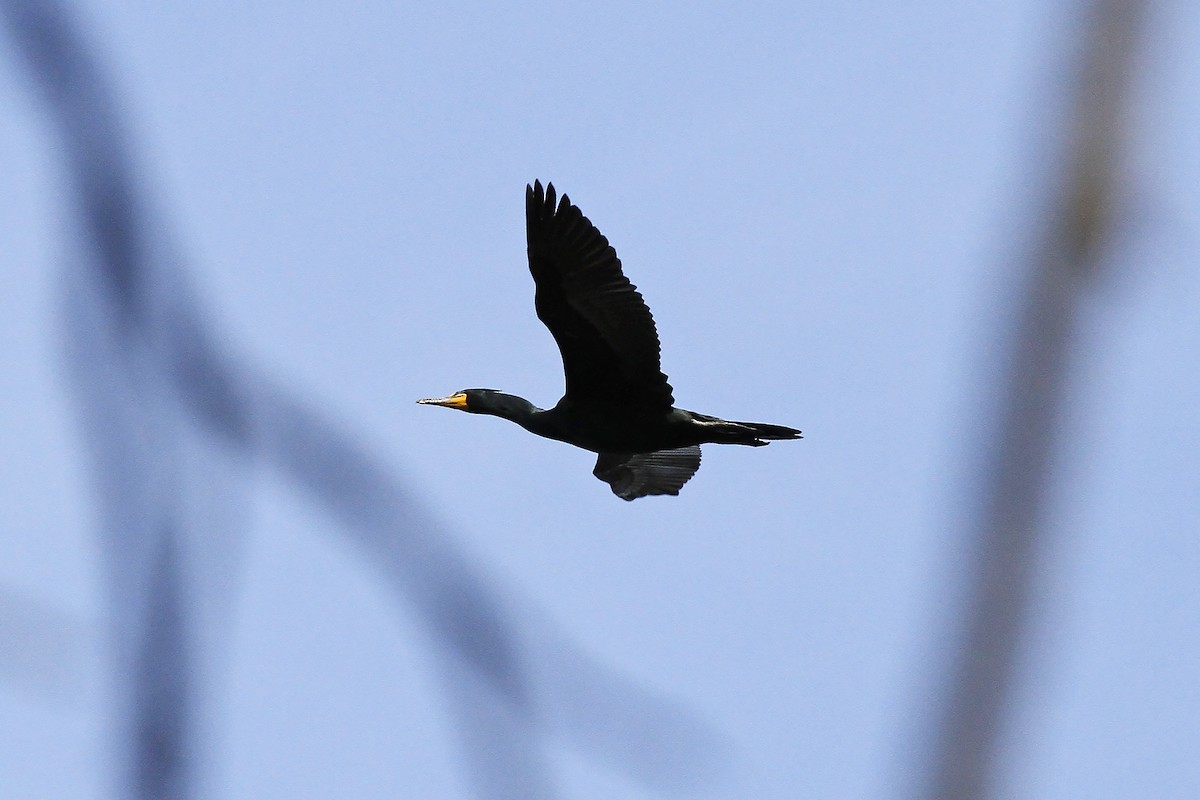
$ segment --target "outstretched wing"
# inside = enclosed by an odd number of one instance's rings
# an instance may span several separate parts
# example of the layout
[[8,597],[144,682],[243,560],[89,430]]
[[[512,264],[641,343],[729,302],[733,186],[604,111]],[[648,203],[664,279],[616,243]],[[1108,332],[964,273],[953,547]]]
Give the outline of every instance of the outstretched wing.
[[638,290],[624,275],[614,247],[564,194],[558,205],[552,183],[544,189],[538,181],[527,187],[526,208],[528,259],[536,287],[535,302],[537,314],[555,338],[563,359],[567,399],[605,402],[647,410],[669,410],[673,403],[672,390],[660,367],[660,345],[652,315]]
[[610,484],[613,493],[627,501],[649,495],[677,495],[682,487],[698,470],[701,460],[700,446],[694,446],[633,455],[605,453],[599,454],[594,471],[596,477]]

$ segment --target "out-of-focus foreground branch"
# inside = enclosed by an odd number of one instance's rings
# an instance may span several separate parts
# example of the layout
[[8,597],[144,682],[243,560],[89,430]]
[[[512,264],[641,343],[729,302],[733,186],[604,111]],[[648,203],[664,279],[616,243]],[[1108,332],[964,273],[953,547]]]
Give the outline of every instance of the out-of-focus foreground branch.
[[464,552],[381,461],[334,422],[220,348],[188,286],[184,264],[172,247],[164,216],[146,197],[112,89],[73,17],[55,0],[0,0],[0,15],[52,121],[53,152],[63,158],[77,236],[65,274],[68,368],[83,424],[100,520],[118,698],[118,795],[139,800],[194,797],[197,791],[198,668],[206,644],[198,629],[205,608],[228,608],[237,500],[251,466],[275,471],[330,515],[423,626],[441,669],[451,715],[460,731],[469,783],[479,797],[542,800],[558,794],[542,748],[546,738],[563,738],[651,788],[678,789],[709,773],[720,748],[715,737],[686,712],[625,680],[588,657],[566,636],[514,598]]
[[1014,676],[1028,627],[1032,595],[1045,535],[1045,501],[1052,478],[1052,456],[1060,446],[1059,425],[1072,366],[1081,306],[1098,278],[1107,246],[1114,237],[1136,55],[1148,3],[1143,0],[1093,0],[1085,10],[1079,60],[1065,119],[1067,130],[1061,180],[1050,182],[1059,194],[1052,198],[1031,258],[1024,297],[1020,300],[994,441],[983,476],[981,515],[975,531],[964,618],[937,729],[925,796],[942,800],[978,800],[994,796],[995,756],[1006,712],[1012,707]]

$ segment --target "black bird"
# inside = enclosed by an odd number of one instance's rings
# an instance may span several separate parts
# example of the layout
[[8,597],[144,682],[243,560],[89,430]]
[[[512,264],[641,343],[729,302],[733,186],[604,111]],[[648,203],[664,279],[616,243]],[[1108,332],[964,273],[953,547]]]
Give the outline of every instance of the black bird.
[[767,440],[801,439],[801,431],[780,425],[729,421],[673,407],[673,391],[660,367],[660,345],[652,315],[636,287],[625,277],[613,246],[564,194],[557,204],[554,186],[536,182],[525,190],[528,259],[535,286],[535,311],[557,341],[564,365],[566,393],[554,408],[544,411],[523,398],[488,389],[466,389],[445,398],[417,401],[507,419],[538,435],[565,442],[598,453],[594,476],[610,484],[613,492],[626,501],[649,495],[676,494],[700,467],[702,442],[762,446]]

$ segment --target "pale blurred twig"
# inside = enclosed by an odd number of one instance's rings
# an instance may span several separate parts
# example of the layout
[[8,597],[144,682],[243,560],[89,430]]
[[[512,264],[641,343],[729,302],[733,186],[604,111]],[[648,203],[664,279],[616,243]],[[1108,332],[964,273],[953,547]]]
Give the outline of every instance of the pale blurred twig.
[[1116,223],[1130,103],[1129,92],[1146,3],[1139,0],[1096,0],[1087,8],[1072,99],[1064,122],[1068,128],[1061,176],[1043,222],[1044,228],[1031,257],[1004,379],[1000,418],[985,472],[964,620],[935,738],[927,796],[941,800],[980,800],[994,795],[995,756],[1006,711],[1011,707],[1015,669],[1022,651],[1045,524],[1045,500],[1052,476],[1052,457],[1059,445],[1060,418],[1072,365],[1081,305],[1095,282]]

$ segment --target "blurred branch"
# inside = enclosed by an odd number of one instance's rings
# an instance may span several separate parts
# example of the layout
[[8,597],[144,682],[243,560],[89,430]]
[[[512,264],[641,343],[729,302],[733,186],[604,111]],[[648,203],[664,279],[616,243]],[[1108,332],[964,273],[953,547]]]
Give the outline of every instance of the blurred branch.
[[1048,215],[1046,228],[1031,259],[1026,294],[1022,300],[1003,393],[1001,419],[985,473],[981,519],[973,535],[976,541],[963,629],[936,738],[928,796],[942,800],[976,800],[993,796],[995,757],[1005,711],[1012,707],[1013,681],[1029,622],[1030,601],[1045,533],[1045,500],[1052,476],[1052,456],[1060,445],[1059,429],[1067,382],[1076,355],[1074,348],[1081,306],[1097,277],[1115,226],[1129,110],[1129,92],[1146,4],[1137,0],[1099,0],[1089,4],[1071,105],[1065,122],[1069,125],[1063,177]]
[[341,523],[343,530],[416,613],[449,668],[443,670],[478,797],[549,798],[555,794],[541,750],[542,738],[562,734],[648,786],[673,790],[710,771],[719,749],[715,738],[683,710],[623,681],[530,614],[515,615],[492,579],[472,563],[378,459],[325,417],[220,351],[206,326],[163,225],[138,184],[113,93],[64,7],[50,0],[0,0],[0,9],[57,130],[79,219],[81,252],[66,273],[69,365],[92,454],[108,573],[123,731],[128,736],[121,794],[140,799],[188,797],[195,793],[196,598],[214,591],[197,571],[195,552],[228,544],[229,537],[212,518],[235,487],[187,449],[197,433],[284,475]]

